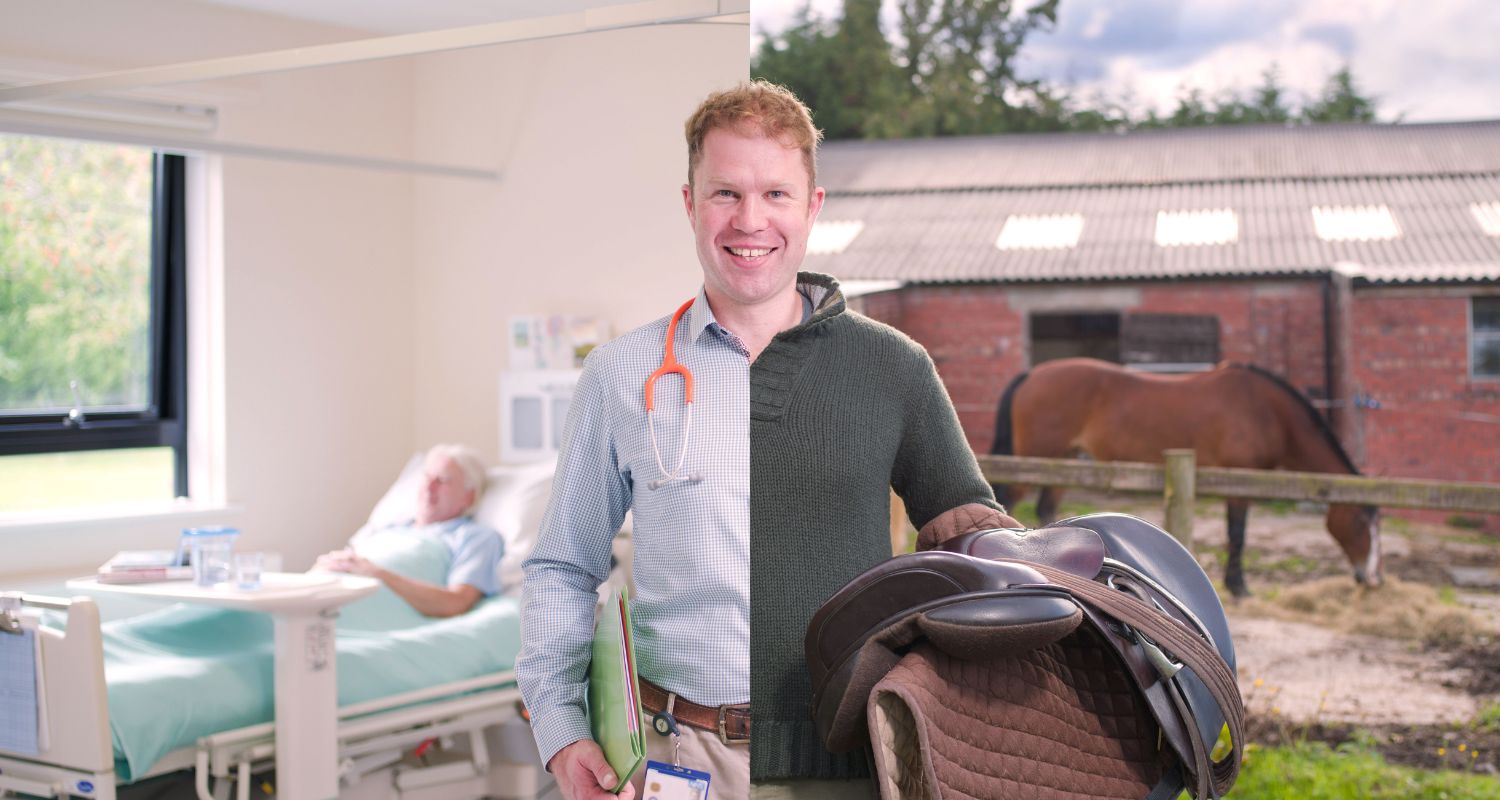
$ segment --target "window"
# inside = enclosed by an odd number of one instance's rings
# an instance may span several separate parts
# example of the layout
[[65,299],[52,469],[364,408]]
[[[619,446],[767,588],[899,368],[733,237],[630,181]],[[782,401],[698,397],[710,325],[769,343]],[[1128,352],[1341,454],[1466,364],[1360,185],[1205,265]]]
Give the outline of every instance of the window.
[[1029,322],[1031,349],[1031,361],[1033,365],[1056,359],[1072,357],[1089,357],[1120,363],[1120,314],[1116,312],[1085,312],[1081,313],[1032,313]]
[[1162,372],[1181,372],[1211,369],[1219,360],[1219,322],[1215,315],[1101,312],[1035,313],[1030,316],[1031,363],[1035,365],[1050,360],[1072,357],[1089,357],[1120,363],[1138,370]]
[[1121,330],[1122,362],[1140,370],[1163,372],[1181,372],[1211,369],[1220,360],[1219,321],[1215,315],[1132,313],[1123,318]]
[[1500,378],[1500,295],[1487,297],[1472,297],[1471,302],[1471,375],[1476,378]]
[[0,321],[0,513],[106,502],[170,498],[186,495],[185,159],[135,147],[0,133]]

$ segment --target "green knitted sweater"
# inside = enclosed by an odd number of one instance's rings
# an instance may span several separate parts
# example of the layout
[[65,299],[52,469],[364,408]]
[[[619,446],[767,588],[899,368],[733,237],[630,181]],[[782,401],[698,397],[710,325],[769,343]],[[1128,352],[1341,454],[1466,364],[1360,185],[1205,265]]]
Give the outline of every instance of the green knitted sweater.
[[798,282],[815,300],[815,313],[805,323],[778,334],[751,366],[751,639],[751,780],[867,777],[870,773],[866,753],[832,754],[823,748],[811,718],[811,691],[804,658],[805,628],[815,610],[850,579],[891,556],[888,528],[889,489],[893,487],[906,503],[909,516],[918,528],[945,511],[974,502],[998,508],[962,432],[953,407],[926,352],[903,333],[848,310],[832,277],[802,272]]

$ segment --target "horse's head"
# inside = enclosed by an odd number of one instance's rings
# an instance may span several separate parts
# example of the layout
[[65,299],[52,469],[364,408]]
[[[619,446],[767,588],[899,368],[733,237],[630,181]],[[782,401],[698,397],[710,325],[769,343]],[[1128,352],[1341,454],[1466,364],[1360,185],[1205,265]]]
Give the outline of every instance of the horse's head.
[[1376,586],[1382,582],[1382,552],[1380,544],[1380,516],[1378,507],[1334,504],[1330,505],[1326,519],[1327,529],[1338,543],[1353,566],[1355,578],[1359,583]]

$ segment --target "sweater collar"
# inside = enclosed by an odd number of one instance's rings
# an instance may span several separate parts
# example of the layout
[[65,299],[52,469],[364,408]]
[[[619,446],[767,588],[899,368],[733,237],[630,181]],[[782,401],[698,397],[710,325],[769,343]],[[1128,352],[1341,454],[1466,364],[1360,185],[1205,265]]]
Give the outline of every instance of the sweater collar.
[[797,291],[810,299],[814,310],[812,316],[801,323],[777,334],[775,340],[789,340],[800,339],[843,313],[846,309],[846,302],[836,278],[823,274],[810,272],[799,272],[797,278]]
[[793,386],[816,347],[816,338],[845,312],[846,304],[836,280],[826,275],[805,272],[798,275],[798,291],[813,302],[814,312],[809,319],[777,334],[751,367],[751,420],[771,422],[781,419],[791,396]]

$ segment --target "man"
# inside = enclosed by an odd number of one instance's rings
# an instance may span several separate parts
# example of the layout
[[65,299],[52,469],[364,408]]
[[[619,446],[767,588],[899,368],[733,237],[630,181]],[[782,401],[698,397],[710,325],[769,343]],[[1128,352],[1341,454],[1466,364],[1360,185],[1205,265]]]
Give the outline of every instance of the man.
[[[485,475],[482,463],[473,451],[461,445],[437,445],[427,453],[417,495],[417,507],[413,518],[387,527],[359,531],[346,548],[319,556],[313,570],[351,573],[377,578],[424,616],[449,617],[466,613],[482,598],[498,592],[497,568],[503,552],[503,541],[497,532],[475,522],[469,515],[483,494]],[[445,586],[397,574],[375,563],[359,554],[361,538],[391,528],[410,528],[416,533],[435,537],[448,546],[452,557]]]
[[[805,106],[784,89],[756,81],[710,96],[688,120],[689,181],[681,190],[703,274],[703,288],[679,321],[662,318],[592,352],[574,398],[555,487],[536,551],[527,562],[522,653],[516,666],[542,755],[568,799],[604,798],[616,779],[590,735],[583,709],[596,588],[608,570],[609,543],[628,508],[634,511],[637,657],[648,713],[669,705],[682,733],[681,765],[710,772],[712,797],[746,798],[752,758],[757,778],[786,779],[807,775],[847,777],[865,773],[828,767],[828,756],[808,740],[807,676],[799,652],[807,618],[827,593],[889,553],[886,495],[893,484],[933,542],[967,524],[1013,524],[994,504],[926,354],[902,335],[845,310],[842,296],[831,278],[796,273],[825,194],[814,182],[817,133]],[[690,413],[677,378],[658,379],[649,417],[644,383],[662,361],[669,325],[675,325],[673,351],[695,380]],[[749,754],[737,729],[748,699],[755,709],[755,741]],[[673,761],[668,740],[647,732],[651,759]],[[870,399],[871,420],[849,417],[854,395]],[[803,587],[788,585],[828,567]]]

